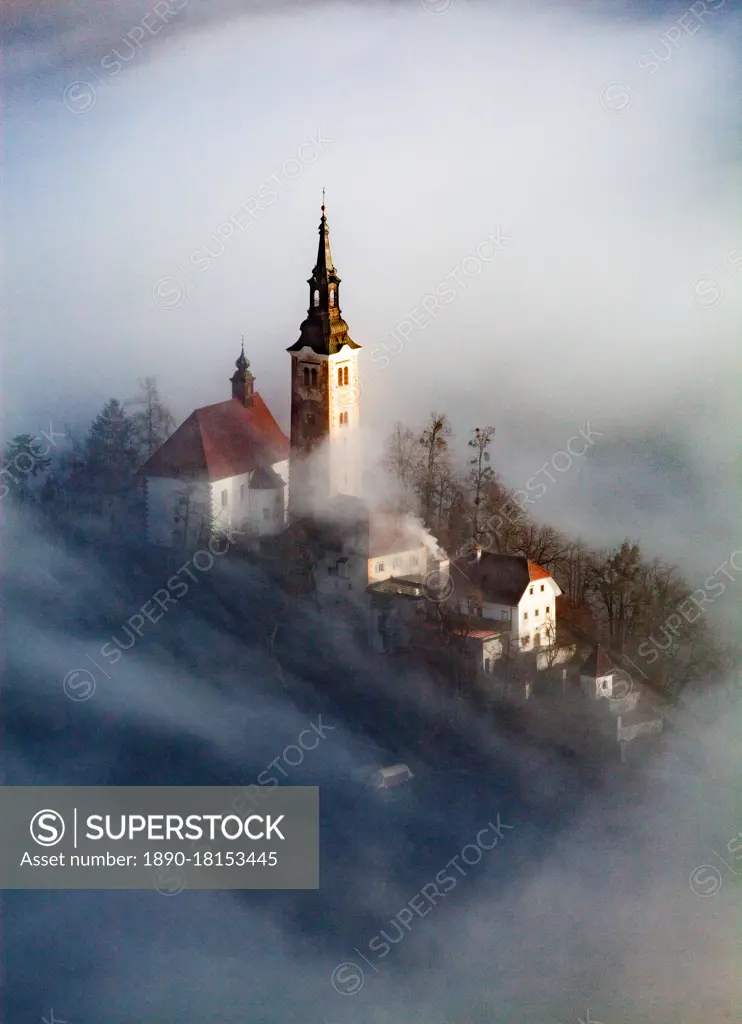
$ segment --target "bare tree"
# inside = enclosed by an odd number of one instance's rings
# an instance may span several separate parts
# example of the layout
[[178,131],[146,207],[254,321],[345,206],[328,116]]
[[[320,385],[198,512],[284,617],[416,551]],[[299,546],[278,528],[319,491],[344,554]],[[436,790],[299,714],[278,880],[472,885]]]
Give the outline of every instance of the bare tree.
[[551,571],[560,563],[569,550],[568,541],[552,526],[529,524],[522,526],[512,553],[521,555]]
[[171,434],[175,426],[175,420],[167,406],[160,397],[155,376],[138,380],[139,390],[137,397],[124,403],[125,406],[141,406],[140,411],[133,414],[132,419],[138,444],[144,457],[149,458]]
[[604,612],[611,646],[622,654],[631,626],[637,624],[642,606],[642,588],[645,574],[638,543],[625,540],[618,549],[594,556],[590,570],[591,588]]
[[208,486],[198,480],[187,480],[176,494],[176,508],[175,523],[178,527],[178,533],[184,546],[204,540],[208,540],[216,530],[216,526],[211,499]]
[[388,441],[385,462],[386,466],[405,489],[413,488],[419,468],[420,456],[419,447],[414,432],[401,423],[397,422]]
[[472,503],[473,507],[472,526],[472,534],[477,540],[480,536],[481,508],[487,486],[494,481],[494,472],[490,465],[490,454],[488,449],[495,435],[495,429],[492,425],[482,428],[476,427],[473,433],[473,438],[468,441],[468,446],[473,449],[473,454],[469,461],[469,480],[472,490]]
[[423,455],[420,480],[418,484],[424,518],[429,527],[433,525],[431,521],[436,480],[441,474],[448,455],[448,441],[452,432],[446,416],[436,412],[432,412],[419,440]]

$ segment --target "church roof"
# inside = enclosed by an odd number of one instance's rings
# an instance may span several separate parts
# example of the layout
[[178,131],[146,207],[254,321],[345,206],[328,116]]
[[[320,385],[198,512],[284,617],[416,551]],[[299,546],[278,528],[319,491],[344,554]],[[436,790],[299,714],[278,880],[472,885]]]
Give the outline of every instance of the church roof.
[[479,596],[483,601],[514,606],[519,603],[530,583],[536,580],[551,578],[551,574],[540,566],[524,557],[482,552],[478,562],[472,554],[456,560],[452,563],[451,574],[456,593],[460,596]]
[[256,393],[250,406],[246,407],[235,399],[196,409],[138,471],[140,476],[177,478],[183,476],[207,479],[212,482],[245,473],[289,459],[289,441],[280,428],[260,395]]

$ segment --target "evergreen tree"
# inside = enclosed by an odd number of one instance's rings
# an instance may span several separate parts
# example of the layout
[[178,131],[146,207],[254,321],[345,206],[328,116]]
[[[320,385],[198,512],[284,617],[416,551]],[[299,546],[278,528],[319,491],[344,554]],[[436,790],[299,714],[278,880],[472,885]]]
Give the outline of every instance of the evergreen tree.
[[32,435],[22,434],[14,437],[6,448],[3,459],[3,465],[0,476],[4,478],[0,484],[4,491],[3,496],[10,494],[18,501],[25,502],[29,494],[29,481],[50,466],[51,460],[47,452],[43,451],[39,440]]
[[122,495],[130,485],[139,460],[135,422],[125,412],[121,403],[116,399],[110,399],[91,425],[84,452],[84,471],[87,484],[93,489],[109,495]]

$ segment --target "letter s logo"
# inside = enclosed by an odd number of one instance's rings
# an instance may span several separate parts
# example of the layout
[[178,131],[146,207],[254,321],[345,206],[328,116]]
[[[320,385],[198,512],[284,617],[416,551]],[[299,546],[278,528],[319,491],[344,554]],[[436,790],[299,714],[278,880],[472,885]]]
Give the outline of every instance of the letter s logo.
[[59,812],[48,809],[36,813],[30,822],[30,834],[37,844],[47,847],[55,845],[63,838],[65,830],[64,820]]

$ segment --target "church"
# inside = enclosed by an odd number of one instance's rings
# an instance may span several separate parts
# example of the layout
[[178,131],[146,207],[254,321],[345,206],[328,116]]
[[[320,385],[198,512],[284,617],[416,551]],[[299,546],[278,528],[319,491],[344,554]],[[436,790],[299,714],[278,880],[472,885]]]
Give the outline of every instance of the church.
[[146,539],[153,545],[175,548],[194,545],[214,534],[235,534],[250,546],[259,546],[262,539],[279,535],[292,521],[321,512],[336,495],[360,496],[359,407],[359,345],[351,338],[340,308],[340,280],[332,260],[326,211],[323,203],[316,262],[309,279],[309,305],[296,342],[288,348],[291,361],[291,410],[290,437],[286,436],[257,390],[243,347],[230,380],[232,396],[221,402],[195,410],[137,472],[146,485]]
[[557,584],[547,571],[523,558],[481,552],[451,562],[419,519],[376,507],[362,498],[359,404],[359,344],[352,339],[340,308],[340,279],[332,259],[326,209],[323,202],[316,260],[308,284],[308,308],[296,341],[289,346],[291,410],[288,437],[257,390],[243,346],[230,379],[230,398],[195,410],[137,472],[145,484],[147,541],[162,548],[193,548],[215,536],[230,536],[235,546],[257,551],[271,547],[270,540],[284,536],[307,553],[311,574],[298,585],[300,593],[308,587],[326,608],[361,608],[368,614],[370,646],[385,655],[409,646],[421,620],[429,618],[430,606],[445,602],[461,621],[456,628],[469,648],[474,673],[487,677],[510,650],[530,651],[551,664],[555,653]]

